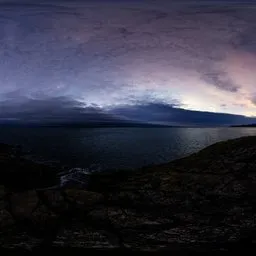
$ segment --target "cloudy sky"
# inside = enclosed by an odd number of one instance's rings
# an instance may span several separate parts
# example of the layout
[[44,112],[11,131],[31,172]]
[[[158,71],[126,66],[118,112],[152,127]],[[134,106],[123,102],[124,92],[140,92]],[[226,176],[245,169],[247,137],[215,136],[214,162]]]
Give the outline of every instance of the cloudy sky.
[[144,0],[50,1],[0,0],[0,121],[44,122],[51,121],[80,121],[84,122],[128,120],[146,122],[185,125],[215,125],[256,122],[256,47],[256,1],[224,1]]

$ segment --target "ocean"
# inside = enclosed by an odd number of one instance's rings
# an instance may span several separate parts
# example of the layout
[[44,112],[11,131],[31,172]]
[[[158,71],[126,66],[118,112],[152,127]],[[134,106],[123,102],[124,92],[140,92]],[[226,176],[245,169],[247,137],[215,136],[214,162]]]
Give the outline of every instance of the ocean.
[[60,164],[69,168],[85,168],[89,170],[131,169],[154,164],[159,164],[183,157],[200,150],[216,142],[246,136],[256,135],[256,128],[80,128],[50,128],[0,127],[0,142],[17,145],[21,145],[29,157],[38,161]]

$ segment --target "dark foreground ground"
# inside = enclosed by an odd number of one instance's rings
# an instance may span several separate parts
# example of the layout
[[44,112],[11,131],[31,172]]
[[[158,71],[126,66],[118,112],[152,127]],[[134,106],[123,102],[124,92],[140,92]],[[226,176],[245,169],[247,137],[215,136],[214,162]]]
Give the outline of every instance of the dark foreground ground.
[[56,184],[56,172],[53,168],[34,163],[19,157],[12,147],[5,145],[0,145],[0,244],[2,250],[51,252],[94,252],[98,250],[123,252],[140,251],[169,251],[181,253],[194,252],[216,252],[220,251],[241,252],[251,249],[255,250],[256,240],[256,137],[246,137],[216,144],[188,157],[164,165],[148,167],[132,172],[125,171],[113,173],[91,175],[87,190],[80,188],[45,188]]

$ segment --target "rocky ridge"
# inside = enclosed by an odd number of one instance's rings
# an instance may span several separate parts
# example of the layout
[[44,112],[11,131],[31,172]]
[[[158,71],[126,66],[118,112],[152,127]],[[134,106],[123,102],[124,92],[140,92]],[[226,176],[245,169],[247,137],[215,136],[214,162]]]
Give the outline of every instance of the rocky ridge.
[[[37,250],[96,250],[175,251],[235,251],[239,249],[253,247],[256,239],[256,137],[245,137],[243,138],[218,143],[188,157],[157,166],[144,167],[139,170],[108,173],[98,173],[91,176],[87,189],[47,187],[54,183],[53,169],[33,163],[11,154],[11,147],[0,146],[0,246],[4,249]],[[17,175],[18,179],[13,182],[13,175]],[[43,184],[45,180],[50,184]]]

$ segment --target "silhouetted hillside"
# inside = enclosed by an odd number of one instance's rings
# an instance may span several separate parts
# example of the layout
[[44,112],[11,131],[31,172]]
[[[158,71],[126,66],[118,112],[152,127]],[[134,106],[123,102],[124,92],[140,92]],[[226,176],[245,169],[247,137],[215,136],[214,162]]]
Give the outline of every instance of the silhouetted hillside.
[[256,124],[247,124],[245,125],[233,125],[230,127],[256,127]]

